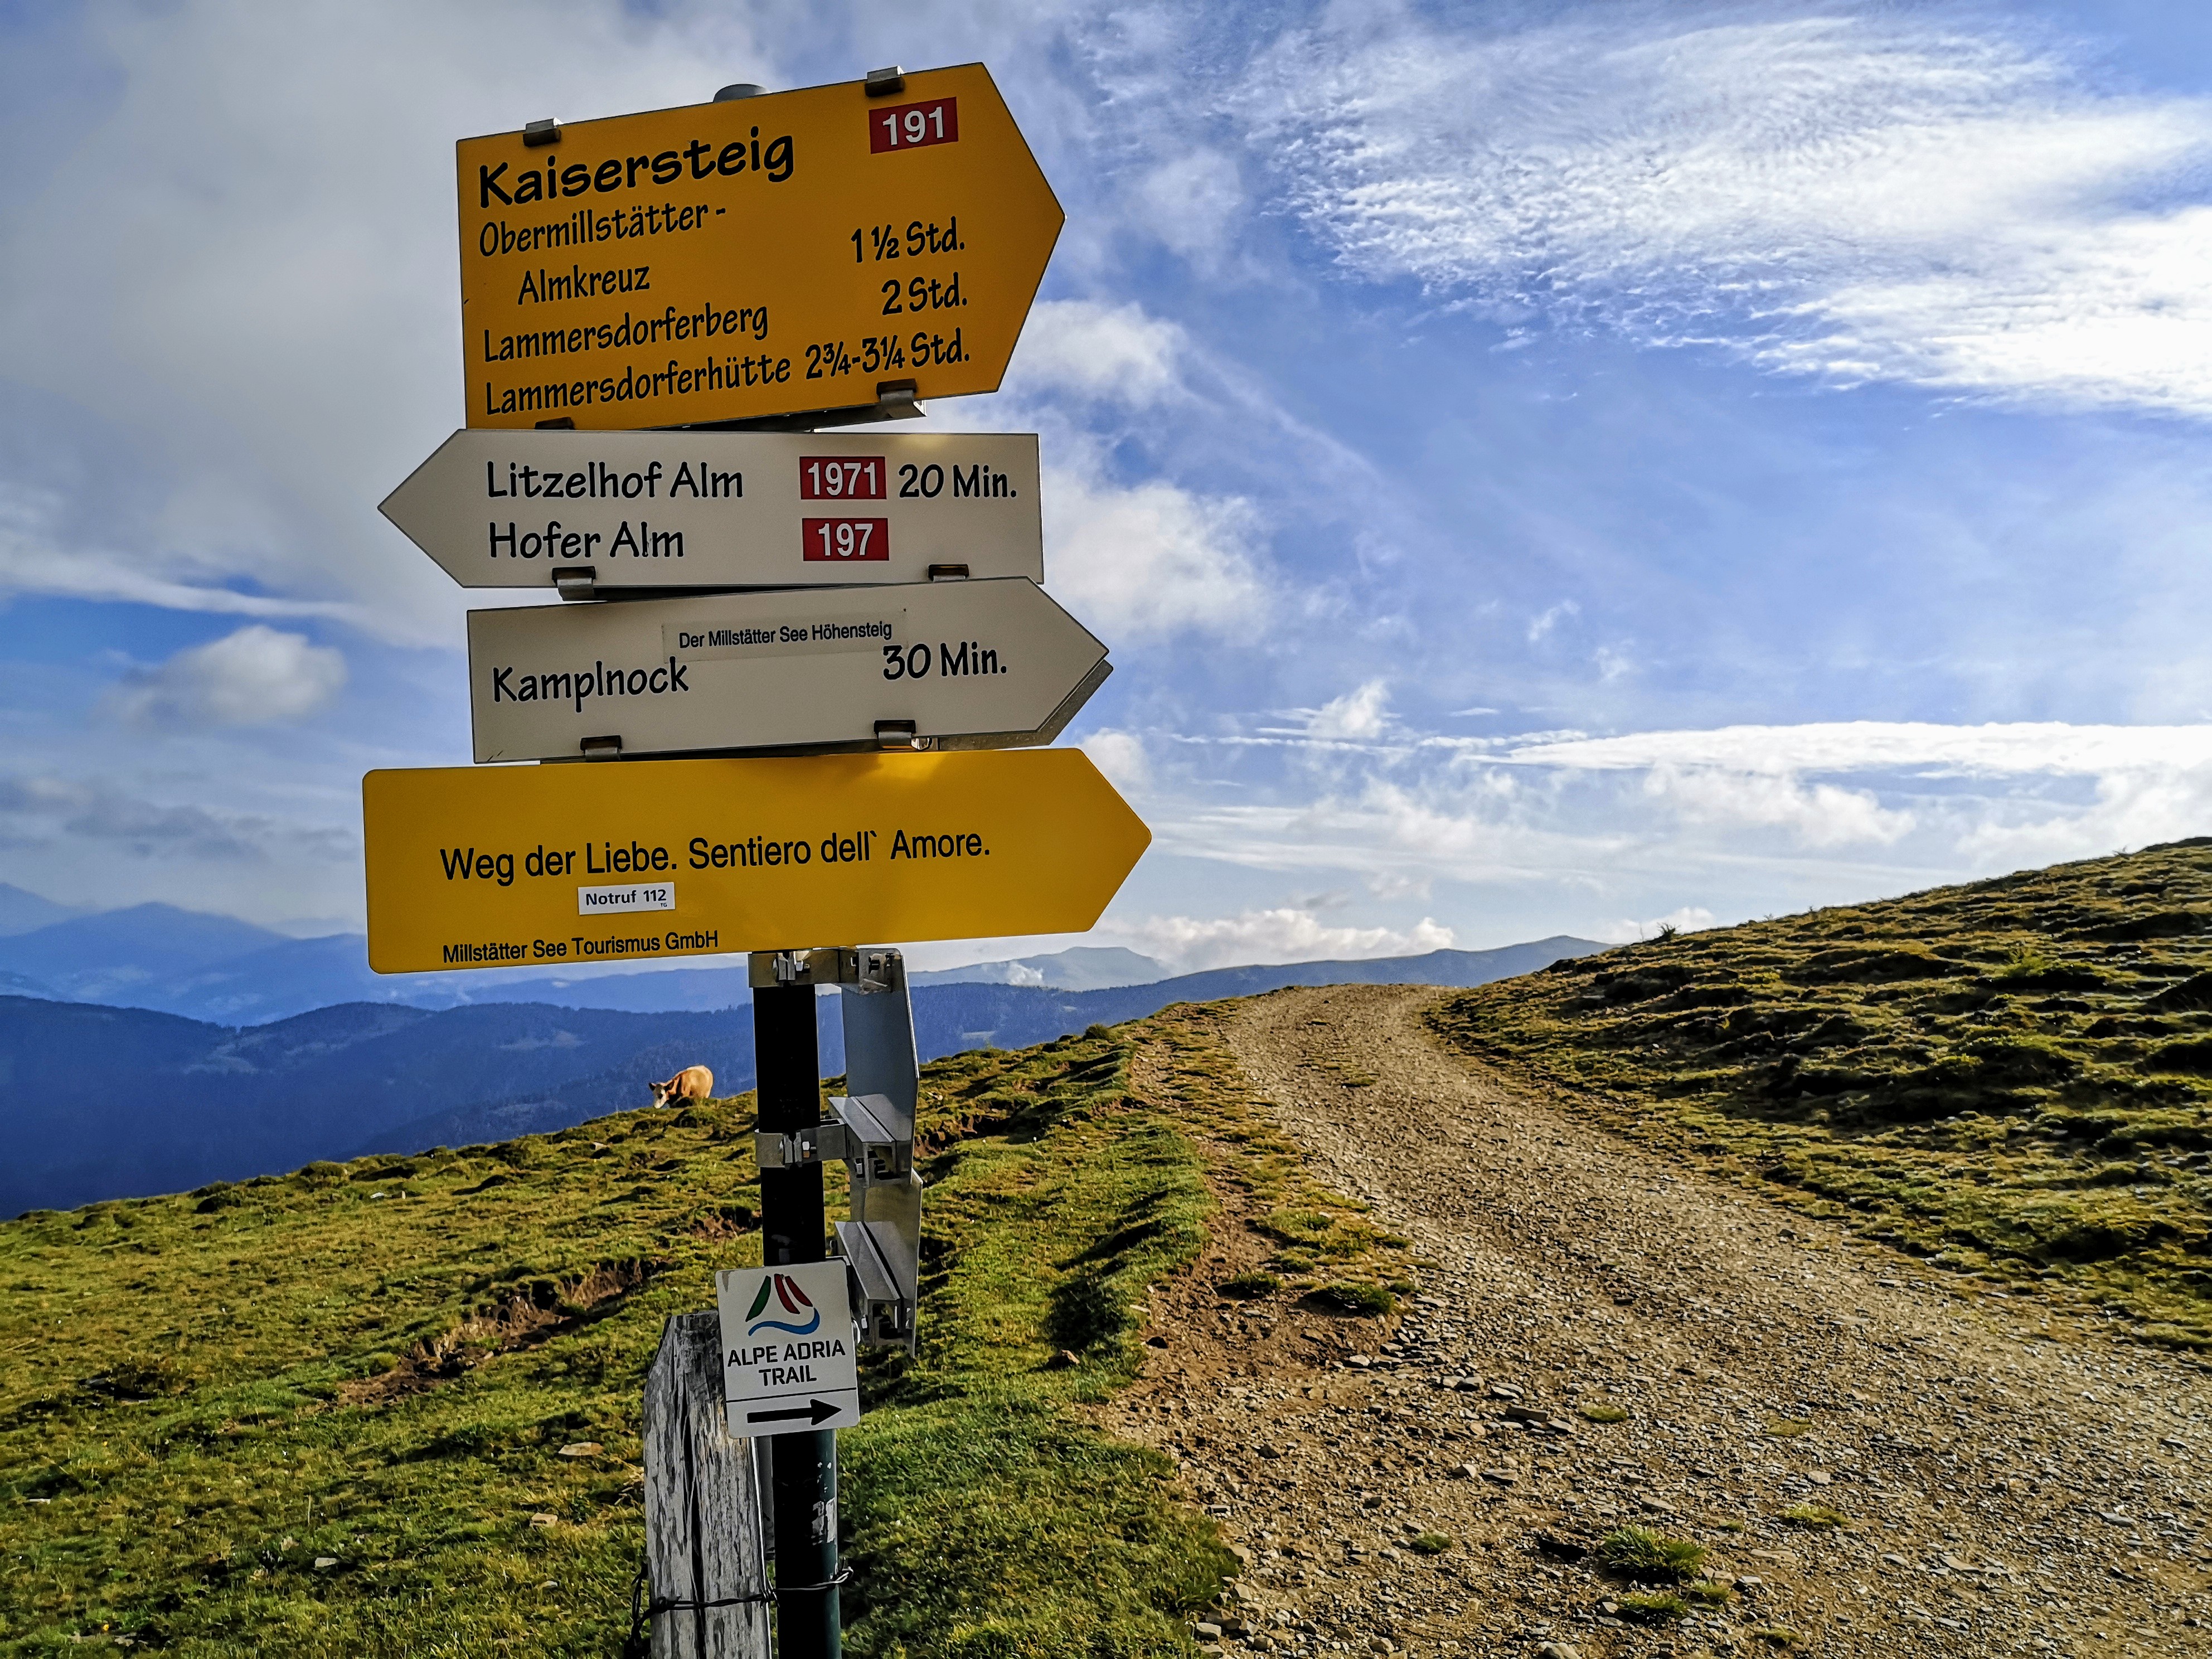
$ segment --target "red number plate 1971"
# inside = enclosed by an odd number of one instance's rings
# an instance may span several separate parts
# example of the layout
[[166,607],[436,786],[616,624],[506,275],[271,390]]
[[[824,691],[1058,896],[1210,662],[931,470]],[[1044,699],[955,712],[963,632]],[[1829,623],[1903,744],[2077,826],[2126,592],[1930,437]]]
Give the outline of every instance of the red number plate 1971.
[[806,518],[802,520],[803,561],[811,562],[884,562],[890,558],[888,519]]
[[800,498],[804,500],[880,500],[885,497],[885,461],[879,456],[853,458],[803,457],[799,463]]
[[881,153],[957,141],[957,98],[945,98],[928,102],[897,106],[872,112],[870,118],[871,153]]

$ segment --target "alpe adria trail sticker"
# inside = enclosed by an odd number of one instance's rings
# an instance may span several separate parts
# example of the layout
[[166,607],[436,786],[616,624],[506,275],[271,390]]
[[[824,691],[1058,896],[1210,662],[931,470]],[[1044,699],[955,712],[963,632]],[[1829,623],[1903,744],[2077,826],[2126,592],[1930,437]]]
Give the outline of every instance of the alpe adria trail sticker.
[[835,1259],[817,1263],[722,1271],[716,1275],[729,1428],[733,1437],[759,1437],[852,1427],[860,1421],[854,1328],[849,1302],[847,1264]]

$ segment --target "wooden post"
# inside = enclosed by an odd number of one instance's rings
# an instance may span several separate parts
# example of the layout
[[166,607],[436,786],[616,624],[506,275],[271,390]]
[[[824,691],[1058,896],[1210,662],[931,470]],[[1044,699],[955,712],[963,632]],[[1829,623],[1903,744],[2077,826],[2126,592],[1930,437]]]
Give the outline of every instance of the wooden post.
[[769,1659],[771,1628],[758,1478],[752,1441],[730,1435],[724,1398],[719,1316],[711,1310],[671,1317],[647,1379],[643,1419],[648,1608],[651,1659]]

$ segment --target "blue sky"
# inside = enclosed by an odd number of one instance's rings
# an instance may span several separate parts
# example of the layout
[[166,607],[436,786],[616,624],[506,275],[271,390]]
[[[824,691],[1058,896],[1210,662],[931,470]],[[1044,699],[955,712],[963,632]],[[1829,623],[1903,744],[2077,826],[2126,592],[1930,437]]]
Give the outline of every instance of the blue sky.
[[[2183,4],[1023,5],[174,4],[0,7],[0,878],[78,904],[161,899],[304,932],[358,926],[360,773],[467,759],[461,592],[377,516],[374,503],[461,420],[450,144],[459,135],[698,100],[732,79],[789,88],[884,64],[989,63],[1068,211],[1068,225],[1004,391],[933,406],[929,426],[1043,434],[1049,588],[1113,647],[1118,672],[1073,731],[1154,825],[1156,845],[1095,936],[1191,967],[1734,921],[2212,830],[2206,422],[2212,414],[2212,21]],[[918,951],[925,966],[996,953],[989,941]]]

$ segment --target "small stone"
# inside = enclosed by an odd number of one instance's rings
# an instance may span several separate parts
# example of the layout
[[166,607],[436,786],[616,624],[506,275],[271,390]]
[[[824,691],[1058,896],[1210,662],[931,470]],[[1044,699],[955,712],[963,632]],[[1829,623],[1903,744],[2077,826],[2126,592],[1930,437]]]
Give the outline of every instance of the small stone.
[[1193,1629],[1194,1637],[1203,1641],[1218,1641],[1223,1634],[1221,1626],[1210,1622],[1200,1622],[1194,1625]]
[[1449,1473],[1453,1479],[1473,1479],[1477,1477],[1480,1472],[1472,1462],[1463,1462],[1453,1466]]
[[600,1443],[590,1442],[580,1442],[566,1444],[559,1449],[558,1455],[568,1458],[580,1458],[593,1457],[601,1454],[604,1449]]
[[1167,1340],[1164,1335],[1155,1334],[1146,1339],[1146,1346],[1156,1348],[1166,1348],[1169,1345]]
[[1522,1390],[1513,1385],[1500,1382],[1489,1384],[1488,1393],[1494,1398],[1510,1401],[1517,1400],[1522,1397]]
[[1545,1642],[1539,1646],[1536,1651],[1538,1659],[1581,1659],[1580,1649],[1575,1644],[1567,1643]]
[[1550,1413],[1540,1408],[1513,1404],[1506,1408],[1504,1415],[1509,1420],[1528,1424],[1542,1424],[1548,1420]]
[[544,1528],[552,1527],[556,1524],[557,1518],[554,1514],[547,1512],[532,1513],[528,1519],[528,1524],[534,1528]]
[[1666,1500],[1655,1496],[1644,1495],[1638,1498],[1637,1502],[1639,1508],[1647,1513],[1671,1515],[1674,1512],[1674,1506]]
[[1890,1553],[1883,1553],[1880,1558],[1882,1564],[1896,1570],[1905,1570],[1909,1565],[1905,1559],[1897,1554]]
[[1364,1370],[1370,1368],[1373,1363],[1371,1357],[1363,1354],[1354,1353],[1347,1357],[1345,1362],[1350,1367]]
[[1806,1477],[1812,1484],[1820,1486],[1826,1486],[1832,1484],[1832,1476],[1825,1471],[1814,1471],[1808,1473]]
[[1761,1577],[1753,1575],[1741,1575],[1735,1579],[1735,1586],[1739,1590],[1754,1592],[1763,1589],[1764,1582]]
[[315,1558],[313,1565],[315,1571],[325,1571],[339,1564],[337,1558],[325,1556]]
[[1073,1368],[1080,1363],[1079,1358],[1073,1351],[1063,1349],[1056,1352],[1049,1364],[1049,1368],[1059,1370]]
[[1492,1468],[1480,1471],[1481,1478],[1499,1485],[1509,1486],[1515,1484],[1517,1478],[1512,1472],[1504,1469]]

